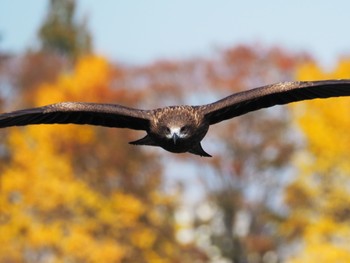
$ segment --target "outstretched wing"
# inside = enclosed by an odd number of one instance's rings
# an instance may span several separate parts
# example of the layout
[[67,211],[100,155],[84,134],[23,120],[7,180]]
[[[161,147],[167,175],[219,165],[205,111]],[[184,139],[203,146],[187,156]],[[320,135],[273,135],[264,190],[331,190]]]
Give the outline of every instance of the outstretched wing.
[[108,127],[127,128],[139,130],[148,130],[151,115],[150,111],[141,110],[129,108],[123,106],[111,104],[85,103],[73,102],[64,102],[36,108],[20,110],[2,114],[0,114],[0,128],[15,126],[21,126],[33,124],[86,124],[104,126]]
[[277,105],[287,104],[293,102],[318,98],[326,98],[344,96],[350,96],[350,80],[326,80],[324,81],[285,82],[273,84],[250,90],[237,93],[220,100],[211,104],[199,106],[199,109],[204,115],[211,125],[231,118],[245,114],[249,112]]

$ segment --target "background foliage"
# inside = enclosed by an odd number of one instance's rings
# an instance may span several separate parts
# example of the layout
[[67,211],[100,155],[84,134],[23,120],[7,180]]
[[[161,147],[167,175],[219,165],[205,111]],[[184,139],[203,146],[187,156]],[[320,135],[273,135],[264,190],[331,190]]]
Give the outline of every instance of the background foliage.
[[[285,229],[287,229],[287,233],[303,240],[304,246],[301,253],[291,261],[294,262],[346,262],[350,260],[349,235],[349,196],[350,168],[349,157],[350,136],[349,132],[350,122],[348,117],[350,113],[350,104],[347,98],[311,101],[293,106],[293,114],[294,120],[300,128],[304,136],[305,147],[296,153],[296,163],[299,173],[296,179],[286,190],[286,202],[289,206],[291,212],[286,221]],[[302,80],[309,79],[329,79],[350,78],[350,65],[349,60],[341,60],[333,72],[326,73],[313,63],[303,65],[298,71],[297,78]]]
[[[348,262],[350,258],[349,239],[349,125],[350,104],[347,98],[295,103],[288,107],[277,107],[252,113],[212,127],[203,145],[215,157],[210,159],[185,154],[177,155],[149,147],[135,147],[126,143],[139,137],[142,133],[121,129],[117,130],[99,127],[64,125],[18,127],[0,130],[0,171],[1,175],[0,212],[0,262],[270,262]],[[306,80],[350,77],[350,62],[344,57],[333,71],[325,73],[308,54],[292,54],[281,48],[242,45],[218,51],[210,57],[181,60],[164,60],[141,66],[120,64],[94,54],[91,36],[85,21],[77,21],[75,1],[52,1],[48,11],[48,15],[38,32],[40,48],[18,55],[0,54],[0,105],[3,111],[44,105],[61,101],[82,101],[116,103],[141,108],[152,108],[175,104],[200,104],[209,102],[235,92],[275,82],[295,79]]]

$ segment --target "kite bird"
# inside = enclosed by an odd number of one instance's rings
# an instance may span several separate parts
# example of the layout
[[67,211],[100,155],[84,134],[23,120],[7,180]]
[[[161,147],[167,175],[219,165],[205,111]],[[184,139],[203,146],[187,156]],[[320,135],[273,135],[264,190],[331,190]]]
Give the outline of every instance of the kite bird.
[[283,82],[265,86],[234,94],[213,103],[199,106],[172,106],[150,110],[143,110],[130,108],[114,104],[108,104],[73,102],[65,102],[29,109],[21,110],[0,114],[0,128],[15,126],[21,126],[33,124],[85,124],[119,128],[126,128],[146,131],[147,135],[143,138],[129,143],[136,145],[145,145],[158,146],[170,152],[177,153],[187,152],[201,156],[211,157],[202,149],[201,142],[211,125],[257,110],[277,105],[287,104],[293,102],[318,98],[324,98],[344,96],[350,96],[350,80],[328,80],[324,81]]

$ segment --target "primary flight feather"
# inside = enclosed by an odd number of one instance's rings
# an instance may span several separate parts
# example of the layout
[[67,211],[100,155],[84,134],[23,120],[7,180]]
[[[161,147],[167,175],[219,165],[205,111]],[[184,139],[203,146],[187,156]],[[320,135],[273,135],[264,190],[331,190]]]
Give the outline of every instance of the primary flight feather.
[[201,142],[211,125],[260,109],[293,102],[318,98],[326,98],[344,96],[350,96],[350,80],[327,80],[325,81],[283,82],[265,86],[234,94],[213,103],[199,106],[173,106],[149,110],[134,109],[115,104],[86,103],[78,102],[65,102],[29,109],[21,110],[0,114],[0,128],[38,124],[85,124],[119,128],[128,128],[136,130],[145,130],[148,134],[141,139],[131,142],[130,144],[159,146],[168,151],[176,153],[190,152],[197,155],[211,157],[202,149]]

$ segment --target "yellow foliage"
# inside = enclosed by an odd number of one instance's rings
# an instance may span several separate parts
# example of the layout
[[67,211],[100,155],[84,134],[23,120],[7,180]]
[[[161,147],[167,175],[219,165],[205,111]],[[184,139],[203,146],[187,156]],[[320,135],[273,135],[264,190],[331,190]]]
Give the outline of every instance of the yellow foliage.
[[[74,178],[71,164],[68,156],[56,154],[49,136],[39,139],[37,133],[40,129],[29,127],[24,129],[13,129],[9,136],[9,147],[14,149],[12,163],[7,167],[2,175],[2,180],[1,213],[7,220],[5,224],[0,224],[1,239],[0,244],[8,244],[4,247],[0,245],[0,255],[5,255],[5,249],[12,244],[19,252],[23,249],[38,250],[48,247],[56,247],[64,259],[68,255],[73,260],[87,260],[87,262],[99,262],[104,258],[111,262],[119,262],[123,256],[123,249],[115,242],[104,240],[95,240],[86,229],[79,229],[81,224],[88,226],[97,218],[87,218],[82,210],[84,205],[93,210],[97,205],[109,202],[106,198],[93,191],[83,182]],[[72,222],[66,223],[67,216],[71,218]],[[119,200],[123,202],[129,200]],[[0,261],[5,258],[0,257]]]
[[[350,105],[348,96],[343,98],[333,98],[325,100],[317,100],[307,101],[303,103],[292,106],[296,122],[305,134],[310,152],[318,158],[317,165],[313,167],[323,171],[327,171],[335,168],[350,172],[350,165],[348,161],[350,154],[349,150],[350,144],[349,128],[350,126]],[[350,78],[350,61],[346,60],[341,60],[334,72],[324,73],[315,64],[308,64],[301,67],[298,72],[297,78],[301,80],[330,79],[343,79]]]
[[[304,135],[306,146],[304,150],[298,153],[295,159],[300,172],[296,180],[288,188],[286,194],[286,202],[290,205],[292,212],[283,228],[286,233],[291,232],[295,229],[299,229],[303,243],[303,248],[300,253],[291,258],[289,262],[350,262],[350,215],[348,205],[350,201],[350,192],[349,188],[350,182],[350,104],[349,97],[308,101],[291,106],[293,116],[296,123]],[[342,60],[333,72],[324,73],[317,65],[311,63],[301,66],[296,77],[300,80],[343,79],[350,79],[350,60]]]
[[[96,142],[96,129],[87,126],[53,125],[51,126],[30,126],[23,128],[13,128],[8,130],[7,147],[11,154],[8,161],[2,164],[0,206],[0,262],[28,262],[28,253],[39,259],[46,255],[50,262],[120,262],[128,258],[139,258],[149,262],[169,262],[161,258],[167,256],[171,257],[175,250],[166,239],[150,228],[153,223],[159,227],[163,224],[170,224],[157,211],[157,206],[167,205],[170,199],[150,192],[150,200],[148,204],[135,195],[121,192],[102,193],[93,188],[80,178],[78,173],[74,170],[74,151],[70,152],[62,151],[62,145],[84,145]],[[61,76],[56,82],[38,87],[35,97],[37,106],[68,100],[87,100],[96,101],[102,96],[109,96],[110,70],[108,63],[102,58],[90,56],[80,60],[72,73]],[[161,248],[165,246],[173,248],[159,252],[154,248],[158,239],[163,240]],[[104,180],[103,175],[97,170],[92,170]]]
[[132,242],[138,247],[142,249],[148,249],[152,248],[156,238],[155,234],[152,230],[145,228],[137,232],[134,232],[131,237]]
[[338,79],[349,79],[350,77],[350,71],[349,73],[350,65],[350,60],[348,59],[341,59],[334,70],[329,72],[326,72],[316,64],[311,62],[301,65],[297,70],[296,77],[297,79],[302,81],[315,80]]
[[134,225],[135,223],[138,219],[145,211],[145,206],[138,200],[134,197],[133,196],[119,193],[115,193],[111,198],[112,203],[113,201],[114,207],[116,210],[123,212],[118,216],[118,220],[120,220],[123,224],[128,225]]
[[350,249],[349,245],[350,239],[350,228],[343,224],[343,225],[333,221],[331,218],[324,217],[315,222],[308,227],[305,232],[304,237],[305,248],[302,254],[289,260],[288,262],[296,263],[321,262],[327,263],[330,262],[350,262]]
[[61,76],[55,84],[46,84],[40,87],[36,95],[36,99],[35,101],[38,106],[48,104],[69,100],[74,101],[79,101],[83,99],[86,101],[97,101],[108,92],[111,72],[110,68],[106,60],[102,57],[88,56],[79,60],[74,70],[73,74],[69,73]]

